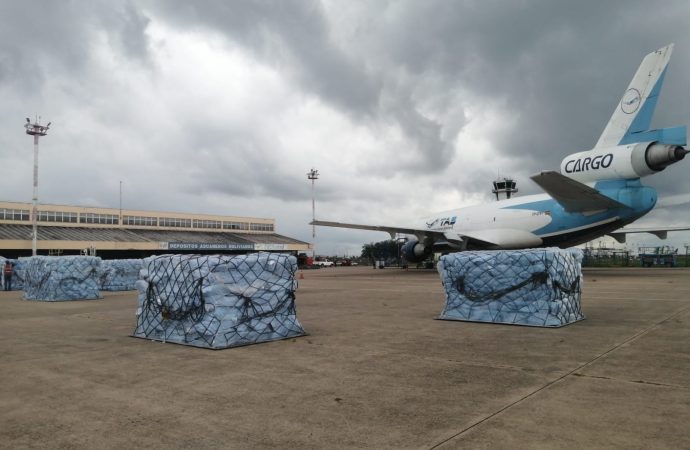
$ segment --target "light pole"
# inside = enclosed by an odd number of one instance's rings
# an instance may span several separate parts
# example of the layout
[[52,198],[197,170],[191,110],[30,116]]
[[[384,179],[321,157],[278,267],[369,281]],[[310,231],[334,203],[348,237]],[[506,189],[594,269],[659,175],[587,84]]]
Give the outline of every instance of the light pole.
[[40,125],[40,117],[33,124],[29,118],[26,118],[26,122],[24,126],[27,134],[34,136],[34,157],[33,174],[32,225],[33,230],[32,237],[32,256],[37,256],[37,223],[38,219],[37,208],[38,178],[38,160],[39,138],[46,135],[51,123],[50,121],[46,126]]
[[318,170],[313,168],[307,174],[308,179],[311,180],[312,198],[312,236],[313,256],[316,257],[315,236],[315,226],[313,223],[315,220],[315,190],[314,186],[315,181],[319,176]]

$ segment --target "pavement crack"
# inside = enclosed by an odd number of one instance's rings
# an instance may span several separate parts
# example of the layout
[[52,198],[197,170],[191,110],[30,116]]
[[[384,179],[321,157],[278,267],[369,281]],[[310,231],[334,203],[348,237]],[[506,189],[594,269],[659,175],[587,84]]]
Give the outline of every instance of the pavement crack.
[[429,447],[429,450],[435,449],[459,437],[478,426],[492,419],[507,410],[519,404],[556,384],[565,379],[579,372],[627,344],[633,342],[657,328],[664,323],[690,310],[690,305],[670,314],[646,328],[636,333],[602,353],[559,377],[545,384],[533,391],[493,412],[481,419],[467,426],[458,432],[447,438]]
[[673,384],[655,382],[643,380],[632,380],[616,378],[609,377],[603,376],[590,375],[581,373],[574,373],[571,375],[578,377],[598,379],[613,381],[618,382],[625,382],[629,383],[650,385],[664,387],[678,388],[683,389],[690,390],[690,386],[677,385]]

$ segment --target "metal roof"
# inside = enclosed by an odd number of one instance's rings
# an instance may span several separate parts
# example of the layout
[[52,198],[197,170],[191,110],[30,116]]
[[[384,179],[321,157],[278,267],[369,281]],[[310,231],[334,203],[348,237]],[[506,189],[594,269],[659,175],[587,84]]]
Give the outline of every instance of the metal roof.
[[[274,233],[266,234],[244,234],[225,232],[179,230],[152,230],[108,228],[67,227],[51,226],[38,226],[38,240],[89,241],[136,242],[173,242],[206,243],[210,244],[227,243],[305,244],[305,242]],[[0,224],[0,240],[31,240],[33,228],[29,225]]]

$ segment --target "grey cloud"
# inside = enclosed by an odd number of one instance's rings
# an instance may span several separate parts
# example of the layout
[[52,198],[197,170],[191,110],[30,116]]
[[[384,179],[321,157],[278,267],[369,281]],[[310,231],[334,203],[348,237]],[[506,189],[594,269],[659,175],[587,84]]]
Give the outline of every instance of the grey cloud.
[[275,153],[280,149],[278,142],[262,129],[250,130],[210,123],[192,125],[194,141],[188,143],[188,150],[183,158],[187,160],[188,169],[182,182],[184,191],[201,196],[208,193],[217,193],[232,197],[271,197],[287,202],[307,198],[306,184],[302,179],[296,180],[295,175],[285,171],[281,166],[281,162]]
[[287,72],[293,71],[306,88],[351,113],[367,115],[373,114],[378,98],[378,85],[357,62],[348,58],[332,44],[320,4],[314,1],[265,1],[228,3],[220,0],[195,4],[188,2],[157,2],[152,7],[164,14],[165,18],[180,26],[195,28],[207,27],[222,33],[232,41],[245,46],[268,62]]
[[85,64],[93,57],[92,52],[100,32],[105,33],[129,57],[146,59],[148,44],[144,31],[149,20],[136,10],[132,3],[84,2],[42,2],[38,5],[21,2],[3,2],[0,6],[0,16],[5,18],[0,33],[0,81],[26,87],[26,92],[39,92],[46,79],[65,72],[74,76],[84,69]]
[[[668,3],[661,7],[642,2],[582,2],[566,4],[543,1],[511,3],[499,2],[417,2],[391,3],[383,20],[376,22],[370,35],[358,47],[366,59],[368,46],[377,48],[376,55],[384,60],[388,68],[403,67],[417,79],[423,79],[429,72],[444,79],[448,90],[460,84],[477,97],[492,101],[501,100],[517,120],[514,128],[492,138],[499,149],[528,155],[552,167],[568,152],[590,148],[597,138],[641,58],[647,53],[678,38],[678,30],[688,28],[687,4],[683,2]],[[689,110],[686,106],[676,115],[687,119]]]
[[130,1],[123,4],[106,3],[107,13],[99,17],[103,27],[117,44],[124,54],[130,58],[147,63],[150,57],[149,40],[146,34],[146,30],[151,21],[150,18],[140,11]]
[[443,169],[453,156],[450,142],[441,135],[442,125],[420,113],[417,105],[408,98],[399,97],[392,103],[382,102],[382,91],[391,86],[390,74],[380,68],[376,70],[369,69],[364,58],[355,58],[342,51],[329,34],[328,24],[323,9],[318,2],[296,1],[266,1],[228,4],[218,1],[195,5],[172,2],[156,3],[155,8],[175,23],[190,27],[207,26],[224,34],[232,41],[243,45],[258,53],[266,61],[292,75],[304,89],[363,123],[395,121],[402,131],[409,139],[409,144],[417,154],[413,161],[399,164],[393,158],[385,168],[413,172],[420,170],[436,172]]

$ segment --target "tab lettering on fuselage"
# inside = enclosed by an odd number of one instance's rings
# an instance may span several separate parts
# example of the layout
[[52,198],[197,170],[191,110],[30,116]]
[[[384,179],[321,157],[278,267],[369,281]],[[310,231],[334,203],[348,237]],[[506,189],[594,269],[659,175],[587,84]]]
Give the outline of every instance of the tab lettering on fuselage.
[[438,218],[426,223],[427,227],[430,229],[438,227],[438,229],[452,229],[457,220],[457,216],[450,217]]

